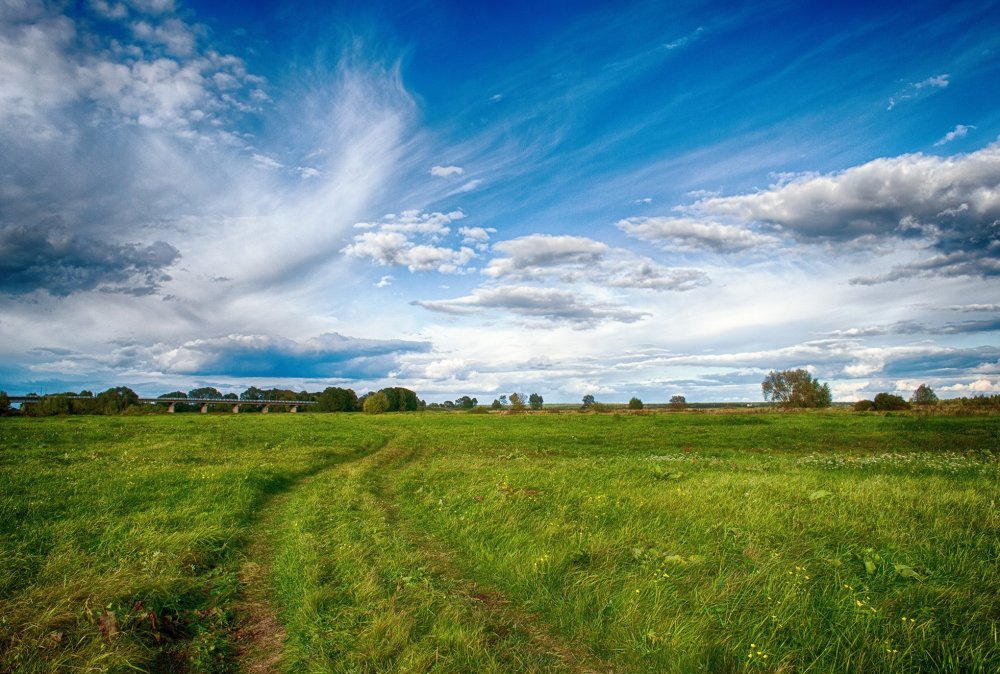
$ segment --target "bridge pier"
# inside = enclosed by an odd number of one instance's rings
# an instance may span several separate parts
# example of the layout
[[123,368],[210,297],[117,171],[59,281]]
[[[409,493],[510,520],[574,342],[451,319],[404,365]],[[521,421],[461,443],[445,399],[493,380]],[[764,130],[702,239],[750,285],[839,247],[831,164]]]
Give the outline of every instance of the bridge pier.
[[232,408],[232,413],[234,414],[238,414],[239,412],[239,404],[235,404]]
[[207,414],[208,410],[208,403],[205,403],[201,405],[200,412],[202,414]]
[[263,405],[261,409],[261,413],[264,414],[270,413],[269,412],[269,405]]
[[177,403],[172,402],[168,404],[167,412],[170,413],[175,413],[175,404]]
[[291,413],[297,413],[298,411],[298,405],[291,405],[289,411]]

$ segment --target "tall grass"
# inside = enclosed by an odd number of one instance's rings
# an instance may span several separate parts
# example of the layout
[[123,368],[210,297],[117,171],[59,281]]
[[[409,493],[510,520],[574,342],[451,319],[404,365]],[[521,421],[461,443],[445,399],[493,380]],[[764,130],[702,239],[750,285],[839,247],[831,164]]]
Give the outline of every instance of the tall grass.
[[817,414],[483,415],[446,414],[221,416],[118,418],[4,419],[0,430],[0,670],[229,671],[245,666],[236,643],[248,561],[262,566],[260,579],[285,638],[275,662],[285,671],[334,671],[993,672],[999,670],[1000,574],[1000,420],[992,417],[888,417],[826,412]]

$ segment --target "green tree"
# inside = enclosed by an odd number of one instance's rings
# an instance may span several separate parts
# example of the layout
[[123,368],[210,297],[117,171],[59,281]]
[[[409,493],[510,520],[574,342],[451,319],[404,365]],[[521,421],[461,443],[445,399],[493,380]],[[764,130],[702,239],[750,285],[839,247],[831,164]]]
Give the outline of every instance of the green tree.
[[138,404],[138,396],[132,389],[123,386],[111,388],[97,395],[95,399],[95,410],[101,414],[117,414],[123,412],[129,408]]
[[265,400],[265,392],[255,386],[251,386],[244,391],[239,396],[240,400],[253,401]]
[[514,392],[510,394],[508,397],[512,411],[517,412],[522,412],[526,409],[525,398],[524,394]]
[[628,403],[628,408],[631,410],[640,410],[644,408],[644,405],[640,398],[632,397]]
[[877,411],[884,411],[905,410],[911,408],[905,399],[898,395],[886,393],[879,393],[874,397],[873,404],[873,409]]
[[11,404],[8,395],[6,391],[0,390],[0,416],[6,415],[10,413],[11,409]]
[[543,406],[544,401],[542,396],[536,393],[531,393],[528,400],[530,407],[534,410],[541,410]]
[[389,411],[390,405],[390,401],[384,392],[380,391],[366,397],[363,404],[363,411],[368,414],[381,414]]
[[502,410],[504,406],[499,399],[495,399],[491,405],[492,410]]
[[351,389],[345,389],[337,387],[327,387],[317,398],[316,410],[326,412],[352,412],[359,409],[358,398],[355,392]]
[[686,406],[686,400],[685,396],[681,395],[673,395],[669,400],[669,405],[671,409],[684,409]]
[[478,400],[465,395],[459,398],[454,402],[463,409],[467,410],[472,409],[478,404]]
[[202,399],[214,399],[221,400],[223,397],[220,391],[213,387],[201,387],[189,391],[188,396],[189,398]]
[[910,404],[923,405],[935,405],[938,401],[938,397],[933,390],[925,384],[921,384],[914,392],[910,399]]
[[583,396],[582,401],[584,408],[588,408],[592,406],[596,403],[595,396],[588,394]]
[[832,402],[832,396],[828,384],[822,384],[803,368],[794,370],[771,371],[762,383],[762,391],[764,399],[777,402],[787,407],[798,408],[806,408],[829,407]]
[[70,402],[67,396],[76,394],[70,393],[45,395],[38,404],[35,412],[39,416],[63,416],[70,413]]
[[389,387],[379,391],[384,394],[388,402],[388,411],[417,411],[419,404],[419,400],[416,394],[412,391],[408,389],[400,387]]

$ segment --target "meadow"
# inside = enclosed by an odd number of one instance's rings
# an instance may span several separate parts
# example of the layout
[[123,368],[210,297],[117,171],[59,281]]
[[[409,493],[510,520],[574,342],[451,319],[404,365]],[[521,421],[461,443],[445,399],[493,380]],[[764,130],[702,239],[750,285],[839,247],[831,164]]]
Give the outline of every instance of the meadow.
[[184,415],[0,419],[0,671],[381,672],[1000,672],[1000,416],[877,415],[835,411],[809,412],[500,415],[455,413],[246,415]]

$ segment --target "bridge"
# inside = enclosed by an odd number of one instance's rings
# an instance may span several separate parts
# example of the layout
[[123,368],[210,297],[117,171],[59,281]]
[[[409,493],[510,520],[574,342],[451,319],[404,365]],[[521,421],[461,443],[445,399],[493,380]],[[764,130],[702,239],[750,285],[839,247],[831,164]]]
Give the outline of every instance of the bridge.
[[[210,405],[227,405],[232,406],[231,413],[238,413],[241,406],[261,407],[261,413],[268,413],[271,406],[284,406],[289,407],[289,412],[297,413],[299,408],[317,404],[317,401],[291,400],[251,400],[216,398],[185,398],[173,397],[161,398],[139,397],[137,402],[153,404],[163,403],[168,405],[167,413],[175,413],[175,408],[178,403],[198,405],[202,414],[207,413]],[[8,396],[10,403],[29,404],[36,404],[47,398],[61,397],[70,400],[94,400],[96,397],[86,396]]]

